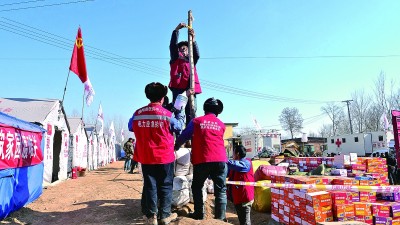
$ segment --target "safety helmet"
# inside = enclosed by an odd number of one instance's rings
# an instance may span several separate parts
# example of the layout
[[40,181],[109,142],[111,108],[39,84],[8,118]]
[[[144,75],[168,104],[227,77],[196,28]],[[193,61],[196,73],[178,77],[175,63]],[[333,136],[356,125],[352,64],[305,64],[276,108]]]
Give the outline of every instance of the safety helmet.
[[203,109],[206,112],[211,112],[217,115],[221,113],[222,113],[223,109],[223,104],[219,99],[215,99],[214,97],[208,99],[204,102]]

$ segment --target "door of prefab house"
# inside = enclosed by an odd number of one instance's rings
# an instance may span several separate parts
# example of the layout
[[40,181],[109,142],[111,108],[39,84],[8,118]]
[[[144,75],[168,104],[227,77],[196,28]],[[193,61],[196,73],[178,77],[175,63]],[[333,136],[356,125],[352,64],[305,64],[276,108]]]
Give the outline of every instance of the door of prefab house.
[[53,167],[52,178],[52,182],[59,180],[58,173],[59,175],[60,169],[60,156],[62,144],[62,133],[60,130],[56,129],[54,136],[53,145]]

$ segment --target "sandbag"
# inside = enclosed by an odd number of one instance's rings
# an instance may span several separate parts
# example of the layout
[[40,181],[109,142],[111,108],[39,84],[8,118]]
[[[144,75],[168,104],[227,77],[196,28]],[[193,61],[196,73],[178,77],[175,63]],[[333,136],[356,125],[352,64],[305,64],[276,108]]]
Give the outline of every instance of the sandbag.
[[[257,185],[254,189],[254,201],[252,207],[255,210],[259,212],[271,212],[271,191],[270,187],[257,187]],[[259,181],[262,182],[269,182],[267,181]]]
[[206,180],[207,193],[212,194],[214,193],[214,185],[213,180],[209,179]]
[[253,169],[253,173],[255,173],[259,167],[259,166],[264,165],[269,165],[271,164],[267,161],[261,160],[252,160]]
[[[191,175],[186,175],[187,181],[188,179],[189,187],[189,192],[190,202],[193,203],[194,203],[192,191],[191,187],[193,179],[193,174],[189,174]],[[207,186],[206,182],[207,182],[206,180],[202,189],[203,197],[203,202],[206,202],[207,198]]]
[[173,184],[172,202],[172,206],[173,205],[179,208],[187,204],[190,200],[189,187],[189,183],[187,180],[186,176],[176,176],[178,177],[174,177]]
[[256,171],[254,175],[254,177],[255,181],[264,180],[269,180],[271,179],[271,175],[286,175],[287,173],[287,168],[285,167],[279,166],[265,165],[261,165]]
[[175,158],[176,156],[175,165],[175,176],[184,176],[190,174],[190,164],[191,166],[190,157],[190,149],[186,148],[180,148],[179,150],[175,151]]

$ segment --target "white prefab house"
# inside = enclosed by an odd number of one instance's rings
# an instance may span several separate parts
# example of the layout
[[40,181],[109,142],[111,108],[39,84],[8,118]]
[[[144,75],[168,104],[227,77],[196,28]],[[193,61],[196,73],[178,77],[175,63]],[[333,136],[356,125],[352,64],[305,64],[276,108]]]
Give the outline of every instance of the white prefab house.
[[389,149],[390,141],[394,136],[392,131],[375,131],[377,132],[360,133],[339,135],[330,137],[327,138],[327,144],[326,142],[327,150],[323,153],[328,154],[334,153],[337,154],[342,154],[357,153],[358,156],[368,156],[378,150],[383,149]]
[[68,177],[68,154],[70,127],[65,114],[64,109],[61,104],[61,101],[56,99],[40,99],[18,98],[0,98],[0,111],[14,117],[16,117],[26,121],[40,125],[47,130],[44,137],[45,141],[45,145],[43,150],[44,154],[43,164],[44,162],[44,172],[43,179],[44,185],[47,185],[58,180],[66,180]]
[[71,147],[73,153],[72,160],[72,167],[78,167],[86,169],[87,167],[88,161],[87,156],[88,158],[88,136],[85,129],[84,128],[84,124],[81,118],[68,118],[69,123],[71,128],[70,143],[70,149]]

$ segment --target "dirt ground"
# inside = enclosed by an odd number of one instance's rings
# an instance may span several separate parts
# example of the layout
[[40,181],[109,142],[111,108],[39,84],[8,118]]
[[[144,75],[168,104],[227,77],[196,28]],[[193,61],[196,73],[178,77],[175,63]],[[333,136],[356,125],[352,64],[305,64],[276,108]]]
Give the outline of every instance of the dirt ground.
[[[37,200],[16,212],[12,213],[9,217],[0,222],[2,224],[35,225],[50,224],[69,225],[82,224],[86,225],[95,224],[97,225],[102,224],[118,225],[145,224],[142,218],[140,202],[142,187],[141,174],[129,174],[123,171],[123,161],[117,161],[95,171],[87,172],[84,176],[77,179],[71,179],[43,189],[43,194]],[[211,225],[226,224],[239,224],[235,211],[232,203],[228,203],[227,214],[228,223],[213,219],[213,195],[209,193],[206,205],[206,219],[201,221],[193,220],[187,217],[187,213],[193,210],[192,202],[180,209],[173,209],[179,216],[177,221],[170,223],[173,225],[188,225],[207,224]],[[270,218],[269,214],[256,212],[252,209],[252,224],[267,224]]]

